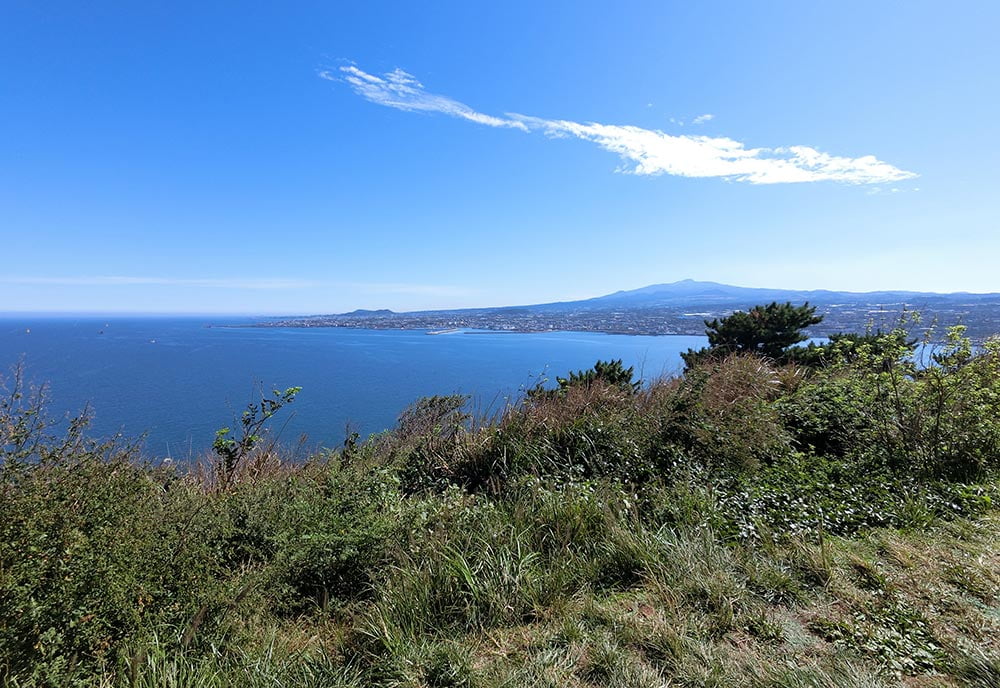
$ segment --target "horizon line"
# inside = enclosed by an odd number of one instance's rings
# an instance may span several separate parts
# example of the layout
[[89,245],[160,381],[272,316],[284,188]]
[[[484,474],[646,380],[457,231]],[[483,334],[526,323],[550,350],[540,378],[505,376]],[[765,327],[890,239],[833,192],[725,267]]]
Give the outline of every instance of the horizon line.
[[660,286],[672,286],[688,283],[710,285],[750,290],[796,292],[806,294],[815,293],[863,295],[890,293],[924,296],[1000,296],[1000,292],[990,291],[924,291],[909,289],[887,288],[862,291],[825,288],[799,289],[779,287],[752,287],[713,281],[685,278],[677,281],[648,284],[630,289],[623,289],[594,296],[530,303],[454,307],[448,308],[424,308],[408,310],[395,310],[384,306],[375,308],[359,307],[343,312],[315,312],[308,313],[289,311],[222,311],[160,310],[156,311],[142,310],[116,310],[16,309],[0,311],[0,318],[32,316],[53,317],[209,317],[223,317],[304,318],[328,315],[341,315],[359,310],[367,311],[386,310],[396,314],[494,309],[527,307],[593,300],[642,290]]

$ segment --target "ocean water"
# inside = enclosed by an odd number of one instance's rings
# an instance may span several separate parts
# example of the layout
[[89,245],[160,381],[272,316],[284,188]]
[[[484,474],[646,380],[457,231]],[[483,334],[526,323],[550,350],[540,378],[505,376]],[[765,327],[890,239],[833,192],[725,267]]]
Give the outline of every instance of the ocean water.
[[40,318],[7,316],[0,319],[0,376],[8,379],[11,366],[22,360],[28,381],[47,386],[50,416],[61,417],[89,406],[93,413],[92,434],[106,436],[121,431],[132,437],[144,435],[147,455],[187,460],[209,449],[216,429],[230,425],[261,386],[266,390],[302,386],[299,398],[276,418],[272,430],[283,444],[296,444],[305,435],[305,448],[340,445],[349,427],[365,436],[393,426],[401,410],[421,396],[458,393],[471,395],[473,409],[485,413],[497,411],[539,380],[592,366],[597,359],[621,358],[648,379],[680,371],[682,350],[706,345],[704,336],[633,336],[570,332],[520,334],[463,332],[430,336],[423,331],[225,327],[220,324],[243,324],[238,319],[170,318]]

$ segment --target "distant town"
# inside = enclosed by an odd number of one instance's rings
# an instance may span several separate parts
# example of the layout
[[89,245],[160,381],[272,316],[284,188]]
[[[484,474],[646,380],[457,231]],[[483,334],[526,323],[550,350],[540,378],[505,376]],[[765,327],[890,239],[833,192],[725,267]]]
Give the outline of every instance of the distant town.
[[[713,283],[685,281],[662,285],[580,301],[512,307],[427,311],[398,313],[390,310],[360,310],[347,313],[276,319],[258,324],[267,327],[331,327],[428,330],[431,334],[454,330],[478,330],[508,332],[581,331],[637,335],[702,335],[705,330],[705,322],[760,303],[774,301],[811,302],[825,319],[809,333],[815,336],[825,336],[837,332],[893,329],[905,320],[912,333],[924,332],[932,326],[939,333],[953,324],[966,324],[969,336],[980,340],[1000,332],[1000,294],[936,294],[912,292],[891,292],[863,293],[751,289]],[[919,314],[919,322],[911,322],[914,313]]]

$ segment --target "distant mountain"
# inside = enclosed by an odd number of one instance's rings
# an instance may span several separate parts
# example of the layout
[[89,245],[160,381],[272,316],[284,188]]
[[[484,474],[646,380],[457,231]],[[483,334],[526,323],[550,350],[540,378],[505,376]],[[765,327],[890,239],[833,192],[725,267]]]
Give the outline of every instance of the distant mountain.
[[797,290],[741,287],[714,282],[686,279],[677,282],[653,285],[583,300],[524,306],[520,308],[551,310],[573,309],[646,308],[696,306],[751,305],[774,301],[809,302],[815,306],[842,303],[889,304],[940,301],[957,301],[972,302],[985,300],[994,301],[1000,298],[999,293],[973,294],[963,292],[946,294],[926,292],[902,291],[855,292],[822,290]]
[[396,313],[389,309],[378,309],[374,310],[366,309],[357,309],[350,312],[339,314],[337,315],[346,316],[354,316],[358,317],[375,316],[382,316],[393,315]]
[[677,282],[653,285],[582,300],[516,306],[427,311],[356,310],[349,313],[288,319],[267,323],[271,326],[324,327],[360,327],[380,329],[479,329],[530,332],[561,330],[575,330],[633,334],[704,334],[706,320],[774,301],[812,304],[825,319],[809,333],[819,337],[835,332],[862,331],[869,327],[883,329],[899,326],[905,313],[920,311],[925,324],[936,322],[942,327],[959,323],[967,325],[969,334],[980,339],[1000,332],[1000,293],[940,293],[905,291],[854,292],[823,290],[796,290],[742,287],[712,282],[686,279]]

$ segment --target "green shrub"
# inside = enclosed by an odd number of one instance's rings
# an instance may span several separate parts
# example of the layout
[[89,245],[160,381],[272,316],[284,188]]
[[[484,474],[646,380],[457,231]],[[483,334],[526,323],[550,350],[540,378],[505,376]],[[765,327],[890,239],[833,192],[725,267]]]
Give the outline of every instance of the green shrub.
[[920,368],[909,355],[909,348],[888,335],[883,339],[857,346],[855,359],[838,367],[840,372],[853,377],[863,403],[856,414],[866,429],[854,444],[855,453],[889,465],[898,470],[934,478],[953,480],[977,479],[1000,468],[1000,340],[988,340],[978,353],[964,334],[964,327],[949,328],[946,342],[932,352],[933,364]]
[[564,395],[573,387],[590,387],[596,384],[616,388],[627,393],[635,393],[639,391],[643,381],[634,379],[634,367],[625,368],[621,359],[607,361],[598,360],[592,368],[585,370],[571,371],[567,377],[556,377],[558,387],[552,391],[544,388],[541,382],[533,388],[529,389],[527,393],[528,398],[551,397]]
[[392,435],[393,450],[401,457],[401,484],[404,492],[411,493],[431,489],[439,489],[447,485],[451,477],[451,467],[455,454],[460,453],[462,440],[468,433],[471,416],[464,409],[470,397],[459,395],[423,397],[404,410],[398,420],[396,431]]
[[272,558],[269,574],[270,584],[283,593],[278,596],[281,611],[297,613],[314,608],[326,610],[331,606],[371,595],[373,582],[386,564],[388,549],[397,527],[398,503],[393,483],[387,473],[362,474],[344,469],[335,461],[291,475],[280,499],[268,512]]
[[757,356],[735,355],[723,359],[712,360],[689,371],[677,392],[679,396],[677,408],[660,441],[666,445],[674,443],[683,448],[685,454],[723,470],[746,471],[788,455],[791,451],[791,437],[787,434],[774,401],[784,389],[785,377],[780,370]]
[[868,415],[871,393],[859,377],[833,372],[821,372],[813,375],[789,394],[782,397],[775,403],[783,425],[798,450],[828,457],[845,457],[867,444],[866,439],[872,436],[874,429]]
[[14,485],[6,471],[0,510],[0,663],[35,677],[61,664],[67,672],[112,661],[121,641],[160,628],[177,629],[177,643],[201,611],[202,622],[217,624],[238,593],[239,576],[225,570],[211,545],[220,527],[208,498],[177,482],[170,473],[153,471],[117,457],[92,456],[38,465],[19,472]]

